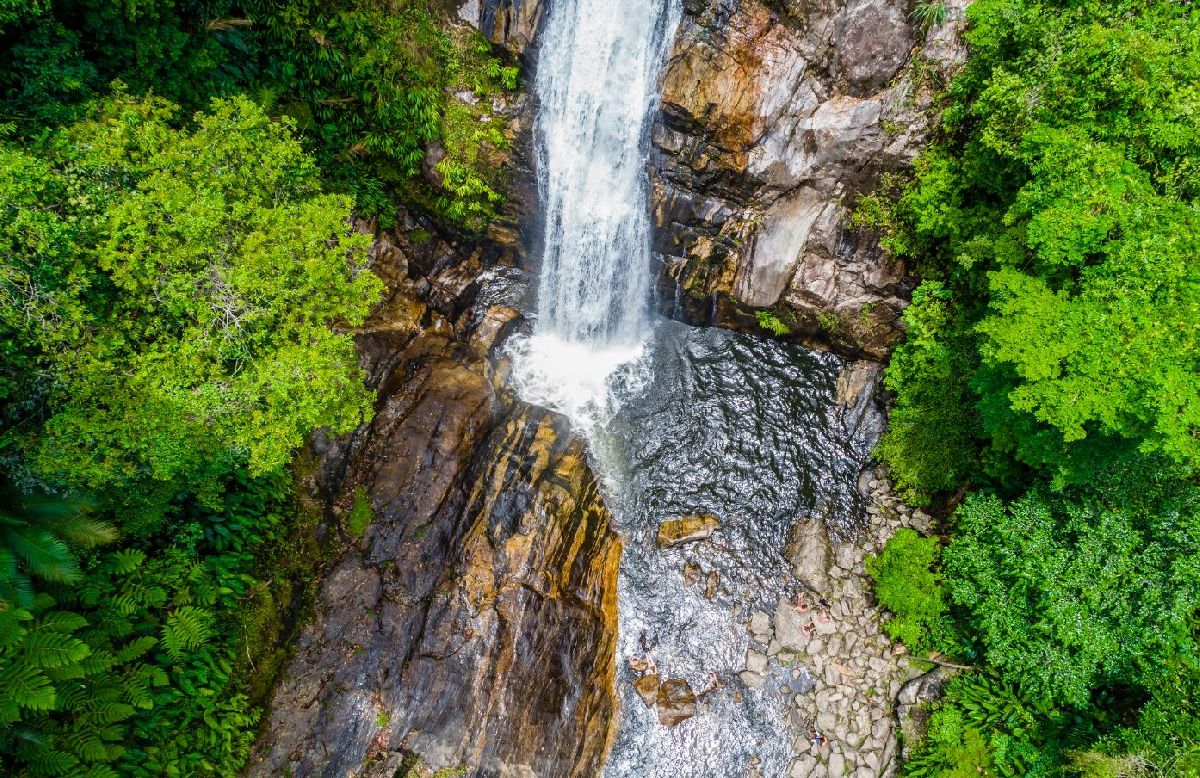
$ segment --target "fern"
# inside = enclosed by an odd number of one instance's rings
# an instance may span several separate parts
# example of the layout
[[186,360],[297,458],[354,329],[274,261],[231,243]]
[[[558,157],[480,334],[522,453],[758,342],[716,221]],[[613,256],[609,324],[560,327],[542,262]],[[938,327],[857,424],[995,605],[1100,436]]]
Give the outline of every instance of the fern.
[[28,606],[32,592],[29,575],[53,582],[74,583],[81,579],[81,572],[71,550],[70,545],[88,548],[114,541],[117,531],[110,523],[89,517],[86,513],[93,507],[90,501],[78,497],[63,499],[23,494],[9,486],[0,485],[0,597],[12,598],[17,604]]
[[157,639],[149,636],[142,636],[131,641],[123,647],[116,653],[115,658],[116,662],[120,664],[125,664],[144,655],[158,643]]
[[110,555],[105,566],[107,571],[117,575],[127,575],[136,571],[146,561],[146,553],[138,549],[124,549]]
[[29,666],[41,668],[59,668],[79,663],[90,653],[89,647],[79,640],[61,632],[39,629],[28,634],[22,645],[24,657]]
[[36,711],[50,710],[54,707],[56,700],[56,693],[49,678],[38,668],[29,666],[23,663],[13,663],[0,672],[0,698],[18,709],[23,708]]
[[31,613],[24,609],[12,607],[9,603],[0,600],[0,651],[17,643],[28,633],[23,623],[30,621],[33,617]]
[[196,649],[209,638],[211,614],[204,609],[192,606],[183,606],[174,611],[168,618],[162,630],[162,644],[172,660],[178,662],[183,660],[184,652]]
[[26,742],[17,750],[18,755],[26,764],[34,776],[66,776],[77,774],[80,763],[78,759],[66,751],[54,747],[47,744]]

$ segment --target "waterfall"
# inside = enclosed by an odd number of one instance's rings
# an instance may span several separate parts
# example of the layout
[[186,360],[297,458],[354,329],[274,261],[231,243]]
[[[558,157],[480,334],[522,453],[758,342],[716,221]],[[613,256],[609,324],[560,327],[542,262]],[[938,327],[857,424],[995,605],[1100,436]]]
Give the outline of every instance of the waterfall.
[[535,134],[544,229],[536,324],[532,337],[513,342],[514,382],[524,399],[562,411],[585,428],[606,412],[612,380],[641,356],[648,331],[650,228],[646,166],[649,118],[656,105],[659,75],[680,14],[678,0],[559,0],[552,4],[542,33],[536,86],[540,104]]

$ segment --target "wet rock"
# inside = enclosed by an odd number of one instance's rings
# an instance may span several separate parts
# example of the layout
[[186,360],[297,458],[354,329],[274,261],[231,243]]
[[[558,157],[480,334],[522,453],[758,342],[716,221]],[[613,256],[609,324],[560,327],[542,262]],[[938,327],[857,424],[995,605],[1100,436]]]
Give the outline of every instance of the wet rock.
[[783,648],[798,653],[804,652],[808,647],[811,637],[811,630],[808,625],[812,622],[810,614],[802,614],[796,611],[790,602],[783,600],[776,609],[774,620],[775,638]]
[[693,561],[689,561],[683,565],[682,573],[685,583],[690,586],[696,585],[700,581],[702,574],[702,570],[699,564]]
[[[342,439],[318,438],[318,494],[327,495],[330,510],[347,510],[359,486],[368,492],[376,513],[365,538],[334,563],[322,586],[315,617],[299,636],[293,661],[271,700],[265,731],[253,750],[248,776],[319,775],[340,778],[361,773],[365,762],[391,776],[407,752],[419,755],[432,769],[465,766],[474,774],[595,775],[615,735],[616,576],[621,549],[581,444],[561,417],[498,397],[476,348],[453,338],[454,328],[443,318],[470,297],[444,245],[437,237],[422,248],[380,246],[375,256],[393,295],[360,330],[356,342],[369,379],[379,393],[373,421]],[[427,293],[426,328],[415,329],[406,317]],[[441,281],[421,284],[410,280],[422,267]],[[478,251],[467,250],[460,261],[478,263]],[[382,713],[391,721],[385,730],[377,724]],[[451,293],[439,298],[439,283]]]
[[656,704],[659,693],[661,677],[657,674],[650,674],[636,679],[633,683],[635,689],[638,695],[647,707],[651,707]]
[[661,684],[656,701],[658,718],[661,724],[668,726],[674,726],[695,715],[696,711],[696,698],[692,689],[686,680],[680,679],[669,679]]
[[748,689],[759,689],[765,684],[765,678],[762,674],[747,670],[739,673],[739,677]]
[[717,571],[713,570],[707,573],[704,594],[707,599],[713,599],[716,595],[718,591],[720,583],[720,576]]
[[686,543],[700,541],[709,539],[720,526],[720,522],[716,517],[708,515],[697,515],[684,517],[665,521],[660,524],[657,534],[657,543],[660,548],[672,548]]
[[522,315],[513,308],[506,306],[493,306],[486,311],[470,335],[469,343],[481,358],[487,358],[491,353],[493,348],[505,338],[522,319]]
[[821,595],[827,595],[831,592],[830,571],[832,552],[828,534],[823,521],[816,519],[807,519],[798,523],[793,529],[788,543],[785,549],[785,555],[792,566],[793,574],[808,587]]

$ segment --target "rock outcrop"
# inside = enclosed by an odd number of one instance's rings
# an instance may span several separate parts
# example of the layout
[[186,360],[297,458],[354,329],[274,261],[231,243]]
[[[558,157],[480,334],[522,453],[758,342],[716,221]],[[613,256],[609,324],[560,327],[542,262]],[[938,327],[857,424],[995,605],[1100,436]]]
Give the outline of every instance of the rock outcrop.
[[459,18],[477,27],[493,43],[504,47],[516,54],[522,54],[535,40],[547,4],[542,0],[458,0],[455,4]]
[[664,78],[661,115],[652,132],[653,191],[657,232],[655,248],[664,259],[660,288],[664,310],[687,321],[775,333],[880,361],[901,335],[899,318],[907,296],[904,266],[881,250],[876,233],[850,224],[856,200],[875,186],[881,174],[908,165],[926,141],[931,127],[932,81],[952,73],[966,57],[958,39],[967,0],[949,0],[946,19],[923,34],[909,20],[909,0],[684,0],[685,13]]
[[324,578],[314,621],[302,632],[296,655],[271,704],[266,731],[252,758],[250,776],[392,776],[416,758],[431,769],[467,767],[472,775],[588,776],[596,774],[613,738],[617,568],[621,551],[579,440],[570,435],[563,418],[513,401],[495,377],[487,353],[518,317],[513,309],[475,299],[487,246],[457,246],[425,231],[418,242],[409,241],[401,235],[380,237],[374,248],[375,269],[392,287],[391,297],[359,333],[360,354],[379,395],[374,419],[345,439],[318,442],[322,490],[332,518],[347,513],[357,500],[369,499],[375,516],[361,541],[345,536],[349,547]]

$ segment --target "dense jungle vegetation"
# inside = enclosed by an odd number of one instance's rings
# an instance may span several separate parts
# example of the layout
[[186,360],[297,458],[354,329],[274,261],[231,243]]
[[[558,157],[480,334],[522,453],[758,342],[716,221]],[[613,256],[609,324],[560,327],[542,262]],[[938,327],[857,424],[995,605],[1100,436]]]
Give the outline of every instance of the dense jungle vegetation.
[[1173,0],[977,0],[968,11],[971,61],[945,91],[942,132],[907,179],[892,179],[860,211],[885,229],[890,250],[914,263],[922,282],[906,315],[908,335],[885,376],[896,403],[879,455],[910,502],[952,507],[940,539],[902,532],[871,565],[881,601],[897,614],[888,629],[922,656],[934,652],[975,668],[955,678],[904,772],[909,776],[1200,776],[1200,484],[1200,55],[1200,18],[1192,4]]
[[350,0],[0,0],[0,774],[16,776],[140,776],[234,775],[244,763],[273,674],[282,660],[273,647],[320,560],[311,522],[293,498],[293,459],[308,433],[322,427],[346,432],[370,416],[374,397],[364,386],[350,333],[380,296],[383,284],[365,268],[370,236],[351,231],[351,213],[393,220],[399,201],[472,231],[493,215],[501,197],[488,150],[504,144],[500,121],[487,122],[455,90],[486,97],[515,86],[516,73],[481,37],[447,24],[431,2]]

